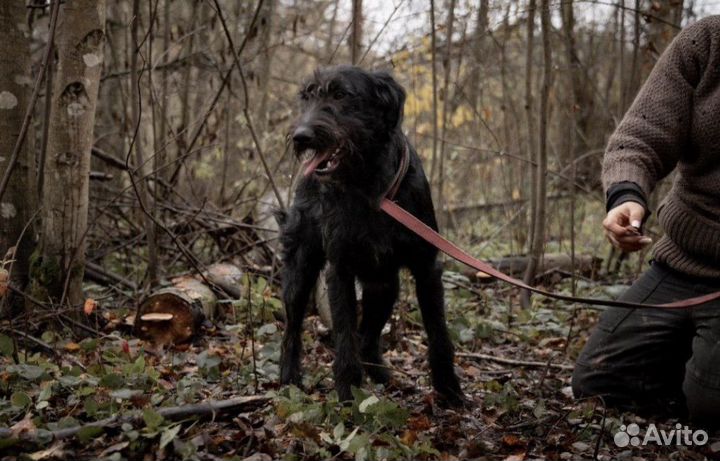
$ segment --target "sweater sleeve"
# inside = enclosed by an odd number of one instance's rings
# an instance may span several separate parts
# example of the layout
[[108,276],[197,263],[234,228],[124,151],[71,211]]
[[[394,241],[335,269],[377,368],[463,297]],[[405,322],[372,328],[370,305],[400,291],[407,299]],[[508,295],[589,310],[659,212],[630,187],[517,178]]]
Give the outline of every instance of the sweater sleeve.
[[638,185],[646,197],[650,196],[657,182],[669,174],[675,167],[688,143],[688,135],[692,118],[693,94],[701,74],[702,63],[707,59],[701,55],[704,48],[695,46],[696,41],[708,37],[704,30],[706,25],[699,21],[680,32],[660,58],[629,109],[609,140],[603,163],[603,183],[606,193],[612,185],[628,181]]

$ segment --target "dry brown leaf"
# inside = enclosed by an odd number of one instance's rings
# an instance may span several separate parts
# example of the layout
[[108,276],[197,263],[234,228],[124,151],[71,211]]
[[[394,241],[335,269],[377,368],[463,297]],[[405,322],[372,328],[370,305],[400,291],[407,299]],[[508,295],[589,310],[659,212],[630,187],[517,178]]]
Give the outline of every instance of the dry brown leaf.
[[41,450],[30,454],[29,458],[36,461],[55,458],[64,459],[66,455],[63,449],[64,444],[58,441],[50,447],[44,450]]
[[430,419],[425,415],[418,416],[409,418],[408,423],[407,422],[409,428],[415,431],[424,431],[430,429],[431,425]]
[[97,307],[97,303],[93,298],[89,298],[85,301],[83,310],[86,315],[90,315],[96,308]]
[[402,443],[406,445],[407,446],[413,446],[414,443],[417,439],[417,432],[412,430],[405,430],[401,438]]
[[5,296],[8,290],[8,285],[9,275],[8,271],[4,269],[0,269],[0,297],[1,297]]
[[35,425],[32,420],[32,416],[29,412],[24,418],[15,424],[10,428],[14,438],[19,438],[21,434],[27,433],[30,434],[34,434],[37,429]]
[[80,349],[80,345],[77,343],[72,341],[65,344],[64,349],[69,352],[76,352]]
[[507,434],[502,437],[502,444],[508,447],[522,447],[526,445],[525,441],[521,439],[517,436],[512,434]]

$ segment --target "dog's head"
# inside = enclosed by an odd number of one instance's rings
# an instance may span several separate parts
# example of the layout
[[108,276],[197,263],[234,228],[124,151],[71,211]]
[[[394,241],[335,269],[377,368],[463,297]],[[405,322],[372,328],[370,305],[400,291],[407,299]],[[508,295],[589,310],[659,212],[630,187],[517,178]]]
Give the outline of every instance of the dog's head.
[[303,160],[303,174],[307,176],[314,175],[319,178],[326,178],[357,166],[368,161],[368,156],[376,155],[399,129],[402,121],[405,91],[387,72],[369,72],[353,66],[338,66],[317,71],[302,86],[300,92],[301,112],[294,126],[291,137],[296,155]]

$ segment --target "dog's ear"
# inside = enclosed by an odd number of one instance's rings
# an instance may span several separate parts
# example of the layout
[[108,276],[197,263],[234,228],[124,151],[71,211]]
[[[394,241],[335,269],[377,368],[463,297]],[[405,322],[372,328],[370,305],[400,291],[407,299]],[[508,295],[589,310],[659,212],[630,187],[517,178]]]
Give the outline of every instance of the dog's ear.
[[385,118],[386,125],[391,131],[398,127],[403,118],[404,105],[406,96],[405,90],[395,80],[389,73],[382,71],[373,73],[373,78],[377,97]]

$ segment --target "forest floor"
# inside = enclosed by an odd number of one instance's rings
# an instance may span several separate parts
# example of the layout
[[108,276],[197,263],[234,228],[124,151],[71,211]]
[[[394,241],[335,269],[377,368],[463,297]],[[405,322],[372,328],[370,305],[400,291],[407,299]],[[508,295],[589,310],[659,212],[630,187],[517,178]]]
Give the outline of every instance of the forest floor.
[[[471,407],[461,411],[439,408],[429,385],[424,335],[407,275],[403,276],[403,293],[384,337],[388,363],[394,370],[394,381],[386,387],[365,383],[352,405],[339,405],[331,384],[332,340],[316,315],[306,319],[304,389],[277,386],[282,321],[277,320],[281,305],[272,288],[258,277],[245,301],[225,305],[227,317],[219,324],[206,326],[203,337],[191,344],[158,350],[134,338],[124,319],[133,309],[101,302],[93,320],[97,335],[73,341],[49,330],[29,343],[27,326],[0,324],[0,393],[0,459],[144,459],[255,460],[286,459],[487,459],[491,460],[558,459],[720,459],[720,441],[713,433],[703,447],[644,445],[619,448],[614,441],[620,426],[635,423],[644,431],[652,422],[658,429],[673,430],[678,420],[648,420],[604,408],[599,400],[574,401],[570,387],[571,366],[597,316],[597,311],[562,306],[536,298],[531,310],[520,311],[516,292],[494,283],[475,285],[458,273],[445,273],[448,324],[458,351],[457,368]],[[246,396],[260,397],[202,419],[192,418],[193,404],[211,399],[224,400]],[[580,294],[606,297],[621,287],[579,282]],[[53,439],[52,432],[79,426],[83,428],[71,436]],[[187,408],[180,416],[162,412],[169,407]],[[567,279],[553,288],[568,291]]]

